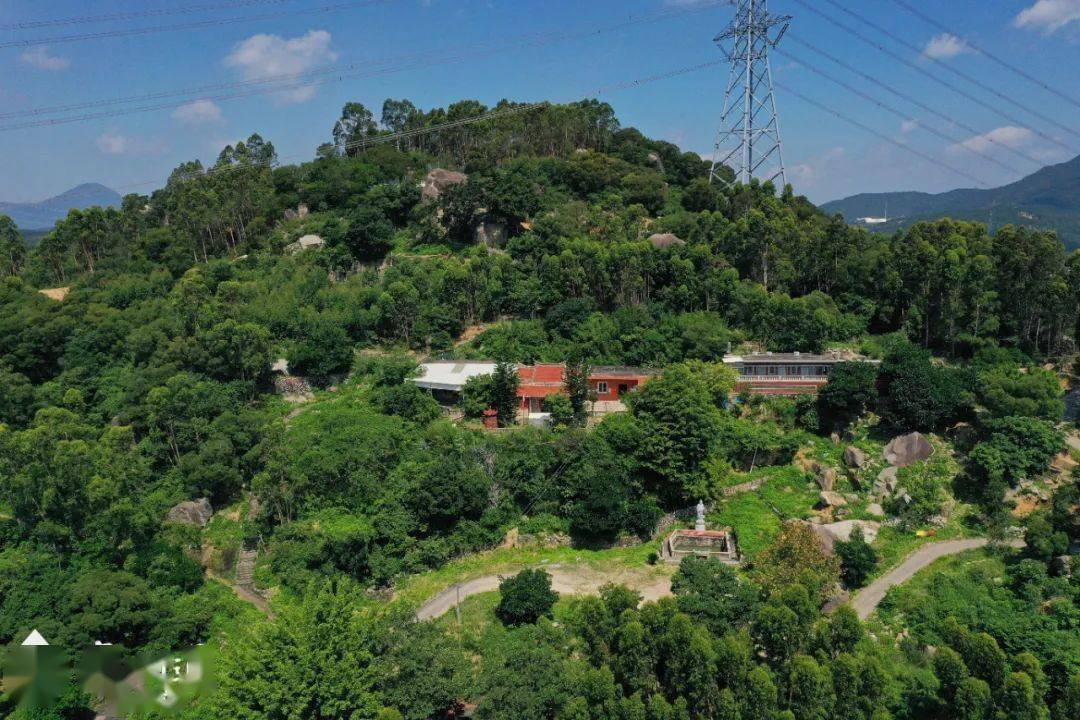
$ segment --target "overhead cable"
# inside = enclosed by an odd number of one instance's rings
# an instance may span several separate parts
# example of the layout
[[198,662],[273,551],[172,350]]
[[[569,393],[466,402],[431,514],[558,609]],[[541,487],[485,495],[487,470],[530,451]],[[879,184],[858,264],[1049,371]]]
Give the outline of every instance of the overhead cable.
[[119,28],[95,32],[16,40],[0,42],[0,49],[62,44],[93,40],[133,36],[165,32],[197,29],[300,16],[329,14],[367,7],[398,3],[402,0],[357,0],[352,2],[344,2],[303,9],[286,10],[263,14],[205,20],[174,24],[128,28]]
[[805,0],[792,0],[806,9],[818,15],[830,23],[925,77],[1017,126],[1025,128],[1047,141],[1071,153],[1078,151],[1059,139],[1049,135],[1036,128],[1031,128],[1030,124],[992,104],[981,99],[960,87],[955,83],[946,80],[884,46],[879,42],[868,37],[856,29],[819,10]]
[[950,143],[957,147],[979,156],[986,160],[1019,177],[1027,174],[970,145],[962,138],[949,134],[923,122],[854,86],[833,76],[809,63],[803,59],[779,48],[774,48],[773,51],[801,65],[813,73],[841,87],[855,95],[898,117],[905,122],[911,122],[916,126]]
[[1043,80],[1032,75],[1016,65],[987,50],[974,42],[944,25],[912,5],[906,0],[893,0],[893,2],[937,29],[959,39],[967,47],[1007,69],[1022,78],[1037,85],[1044,90],[1080,108],[1080,101],[1073,97],[1051,86]]
[[[714,3],[660,11],[637,16],[606,26],[581,28],[568,31],[550,31],[506,37],[499,40],[476,43],[448,52],[429,51],[342,65],[326,66],[299,73],[272,75],[253,79],[137,95],[0,113],[0,119],[39,118],[0,125],[0,131],[50,126],[180,107],[196,100],[222,101],[318,86],[350,79],[373,77],[416,69],[461,62],[477,57],[530,47],[538,47],[618,32],[638,25],[662,22],[698,13],[718,4]],[[186,99],[111,110],[105,110],[58,118],[44,118],[40,116],[181,97]],[[206,92],[236,90],[212,95]]]
[[985,188],[992,186],[966,171],[954,167],[915,148],[878,131],[867,125],[844,114],[834,108],[813,99],[795,89],[777,82],[776,86],[788,93],[821,110],[834,116],[884,141],[919,157],[932,165],[946,169],[955,174],[963,177]]
[[[549,100],[494,109],[478,115],[416,129],[365,138],[343,144],[342,149],[370,146],[418,136],[536,110],[552,104]],[[715,67],[725,63],[725,59],[707,61],[632,80],[607,85],[584,95],[587,97],[634,88]],[[209,168],[194,177],[244,167],[242,165],[222,165]],[[160,181],[143,181],[119,186],[115,189],[125,189],[155,184]],[[298,155],[290,155],[280,159],[294,160],[303,158]]]
[[298,0],[233,0],[229,2],[163,8],[96,15],[79,16],[51,19],[30,20],[4,24],[0,24],[0,31],[13,31],[109,22],[116,22],[156,17],[193,14],[260,5],[275,5],[295,2]]
[[[1080,131],[1069,126],[1065,125],[1033,108],[1030,104],[1023,103],[1003,93],[996,88],[963,71],[936,58],[925,54],[924,49],[909,42],[887,28],[859,13],[848,8],[833,0],[825,0],[825,2],[842,12],[874,29],[895,42],[933,63],[939,67],[990,94],[1002,101],[1030,114],[1044,122],[1072,135],[1080,137]],[[795,0],[801,4],[805,5],[805,0]]]
[[955,125],[969,133],[974,137],[982,137],[992,144],[1040,167],[1044,166],[1045,162],[1020,149],[998,140],[982,130],[976,129],[963,121],[945,113],[896,88],[891,84],[869,74],[857,67],[838,58],[834,55],[790,32],[786,35],[789,40],[817,54],[844,69],[857,75],[869,83],[902,100],[909,103],[951,125]]

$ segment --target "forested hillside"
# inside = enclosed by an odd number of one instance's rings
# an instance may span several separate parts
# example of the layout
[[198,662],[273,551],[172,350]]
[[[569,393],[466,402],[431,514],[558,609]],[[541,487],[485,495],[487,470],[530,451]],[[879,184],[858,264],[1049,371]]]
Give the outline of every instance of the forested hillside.
[[936,194],[909,192],[864,193],[821,205],[825,212],[842,214],[852,222],[861,217],[881,217],[886,213],[890,219],[883,229],[891,231],[925,220],[949,217],[993,224],[1011,224],[1056,231],[1067,246],[1074,249],[1080,244],[1080,156],[1067,162],[1046,167],[1009,185],[990,189],[962,189]]
[[[74,210],[29,251],[13,221],[0,219],[0,641],[11,644],[35,627],[74,658],[95,641],[122,644],[131,660],[204,644],[220,650],[219,689],[182,710],[190,718],[440,718],[467,708],[481,718],[639,719],[1074,718],[1080,703],[1075,557],[1071,580],[1057,561],[1079,537],[1075,478],[1051,468],[1063,449],[1060,370],[1071,369],[1080,319],[1080,253],[1068,253],[1053,233],[952,221],[921,223],[891,235],[871,235],[770,184],[720,188],[701,157],[619,125],[610,106],[592,101],[509,112],[477,124],[452,124],[490,110],[471,100],[428,112],[388,99],[378,120],[362,105],[349,103],[310,163],[278,165],[272,142],[257,135],[224,150],[215,164],[184,163],[150,196],[128,195],[120,207]],[[600,598],[554,601],[539,572],[503,589],[501,603],[475,632],[413,621],[405,584],[518,536],[565,538],[583,551],[653,542],[661,518],[700,499],[745,537],[749,565],[739,571],[712,561],[686,561],[673,580],[675,598],[644,604],[627,588],[607,587]],[[555,427],[483,430],[476,421],[451,419],[428,393],[407,382],[422,357],[640,365],[659,371],[621,413],[588,425],[575,415]],[[1042,633],[1022,641],[995,617],[904,616],[870,634],[848,608],[826,617],[821,608],[842,582],[854,591],[883,563],[912,548],[928,526],[960,536],[1028,534],[1027,558],[1003,556],[1009,581],[971,580]],[[880,454],[884,438],[916,429],[934,437],[935,460],[899,471],[910,497],[890,502],[880,540],[824,554],[803,524],[818,493],[807,458],[838,464],[844,440]],[[845,364],[821,398],[730,401],[735,377],[719,361],[728,345],[780,351],[859,350],[882,365]],[[92,699],[72,685],[53,714],[31,715],[0,698],[0,710],[16,717],[87,718]],[[311,386],[303,404],[274,391],[278,358]],[[232,581],[269,598],[270,620],[229,592]],[[1035,482],[1044,500],[1016,516],[1017,492]],[[869,482],[840,481],[863,514]],[[760,478],[762,493],[731,499],[726,489]],[[191,520],[191,504],[206,498],[214,515]],[[238,560],[258,556],[242,580]]]

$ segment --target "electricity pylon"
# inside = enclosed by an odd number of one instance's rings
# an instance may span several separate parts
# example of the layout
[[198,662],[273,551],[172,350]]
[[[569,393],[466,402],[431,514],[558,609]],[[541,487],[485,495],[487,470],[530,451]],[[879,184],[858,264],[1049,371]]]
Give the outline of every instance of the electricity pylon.
[[[709,182],[719,181],[729,185],[739,182],[748,184],[753,177],[769,180],[781,179],[782,186],[787,183],[781,143],[778,113],[769,58],[769,50],[777,45],[788,28],[791,16],[772,15],[768,12],[767,0],[731,0],[737,11],[728,28],[714,39],[730,61],[731,66]],[[725,165],[734,169],[734,181],[730,183],[721,171]]]

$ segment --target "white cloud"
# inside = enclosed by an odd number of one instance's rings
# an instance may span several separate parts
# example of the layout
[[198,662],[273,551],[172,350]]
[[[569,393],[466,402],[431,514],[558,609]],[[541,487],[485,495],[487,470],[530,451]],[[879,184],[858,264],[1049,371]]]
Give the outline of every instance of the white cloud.
[[966,42],[962,39],[948,33],[943,33],[932,38],[925,47],[923,52],[923,56],[930,59],[935,59],[939,60],[952,58],[971,51]]
[[[304,35],[289,40],[280,36],[263,34],[255,35],[237,44],[225,60],[225,65],[236,69],[248,80],[280,75],[292,75],[306,72],[321,63],[334,61],[339,55],[330,48],[331,33],[321,30],[312,30]],[[314,85],[283,90],[278,95],[283,102],[295,103],[307,101],[316,94]]]
[[957,154],[967,150],[984,153],[1003,146],[1015,149],[1020,148],[1031,143],[1035,134],[1027,128],[1012,126],[1003,126],[953,145],[948,148],[948,153]]
[[190,125],[200,125],[220,121],[222,117],[222,112],[219,106],[211,100],[200,99],[179,107],[172,113],[172,117],[179,122]]
[[109,155],[122,156],[157,155],[164,153],[167,149],[164,144],[158,141],[131,137],[115,132],[106,132],[94,140],[97,147],[101,152]]
[[129,140],[124,136],[117,134],[107,133],[98,137],[95,142],[99,150],[107,154],[118,155],[122,155],[127,151],[129,144]]
[[799,192],[804,192],[799,188],[803,186],[812,187],[820,180],[829,175],[828,170],[834,162],[844,157],[846,152],[844,147],[833,147],[821,154],[812,158],[807,162],[795,165],[788,168],[789,181],[801,186],[795,188]]
[[42,70],[55,71],[65,70],[69,68],[71,63],[69,59],[61,56],[50,55],[46,46],[42,45],[37,45],[26,50],[20,56],[20,62]]
[[910,133],[920,127],[920,122],[913,120],[906,120],[901,123],[900,132],[905,135]]
[[1015,18],[1014,23],[1015,27],[1039,30],[1047,34],[1053,33],[1062,28],[1080,19],[1080,0],[1038,0],[1035,4],[1024,10]]

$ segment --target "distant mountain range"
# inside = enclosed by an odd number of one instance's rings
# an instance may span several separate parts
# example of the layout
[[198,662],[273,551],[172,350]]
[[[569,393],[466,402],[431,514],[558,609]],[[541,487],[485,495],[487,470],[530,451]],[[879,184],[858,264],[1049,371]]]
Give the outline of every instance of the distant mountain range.
[[[1065,245],[1071,248],[1080,248],[1080,156],[1067,162],[1046,167],[1012,184],[989,190],[963,189],[937,194],[904,192],[860,194],[824,204],[820,208],[829,214],[840,213],[850,222],[877,231],[892,231],[918,221],[946,217],[990,223],[995,227],[1010,224],[1056,230]],[[877,219],[868,223],[867,218]],[[879,222],[887,216],[887,222]]]
[[40,235],[47,230],[51,230],[57,220],[64,218],[72,208],[82,209],[94,206],[119,206],[122,199],[119,193],[103,185],[94,182],[80,185],[52,198],[35,203],[16,203],[0,202],[0,214],[10,216],[24,234]]

